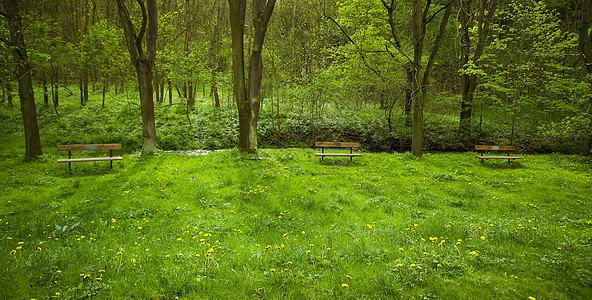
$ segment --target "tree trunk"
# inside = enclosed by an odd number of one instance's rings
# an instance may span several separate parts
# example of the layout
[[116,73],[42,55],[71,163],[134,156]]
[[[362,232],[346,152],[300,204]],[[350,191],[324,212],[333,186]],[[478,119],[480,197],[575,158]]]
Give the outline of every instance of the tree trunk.
[[220,108],[220,103],[217,84],[218,55],[219,51],[219,29],[221,21],[221,14],[220,3],[216,1],[217,9],[217,16],[213,34],[212,36],[210,57],[211,55],[211,78],[210,95],[213,101],[213,107]]
[[[592,34],[589,30],[592,12],[592,5],[589,0],[582,0],[581,23],[578,31],[579,37],[579,45],[581,57],[583,59],[589,79],[592,75]],[[589,156],[591,151],[592,143],[592,122],[590,122],[584,130],[587,136],[584,144],[584,148],[582,154],[585,156]],[[584,111],[588,120],[592,119],[592,97],[587,97],[588,100],[586,104],[588,107]],[[588,79],[589,90],[592,90],[592,80]]]
[[30,64],[28,59],[26,47],[23,34],[23,29],[21,21],[21,14],[18,0],[5,0],[6,18],[9,25],[10,37],[10,45],[16,66],[14,72],[18,81],[18,88],[24,127],[25,136],[26,158],[34,158],[43,154],[41,144],[36,113],[36,109]]
[[42,86],[44,94],[44,106],[45,108],[49,108],[49,94],[47,84],[47,77],[45,72],[43,72],[42,79]]
[[170,79],[168,79],[168,91],[169,101],[169,105],[172,106],[173,104],[173,90],[172,83]]
[[153,83],[156,88],[154,89],[156,100],[157,98],[157,102],[160,102],[160,94],[159,81],[159,77],[158,72],[155,72],[154,74],[154,78]]
[[105,102],[106,94],[108,86],[108,80],[106,80],[103,82],[102,93],[102,108],[105,108]]
[[263,67],[261,54],[267,26],[275,5],[275,0],[254,0],[252,9],[253,17],[254,35],[253,44],[250,57],[249,74],[247,82],[245,81],[244,54],[244,42],[243,44],[246,5],[246,0],[229,0],[230,8],[230,18],[232,37],[233,61],[233,81],[234,93],[239,115],[239,150],[243,153],[255,153],[257,150],[257,126],[260,103],[260,91],[262,76],[262,67]]
[[142,128],[143,128],[142,135],[142,154],[150,155],[156,153],[156,135],[154,115],[153,90],[152,79],[152,66],[150,61],[143,60],[139,60],[137,72],[138,74],[139,89],[141,102]]
[[434,44],[430,52],[430,56],[426,67],[422,70],[421,62],[423,53],[424,42],[426,31],[430,1],[427,1],[426,6],[422,5],[420,0],[414,0],[412,20],[412,40],[414,52],[413,65],[413,74],[414,82],[412,95],[413,95],[412,139],[412,154],[416,156],[422,156],[423,152],[424,118],[424,109],[427,93],[427,88],[438,51],[442,41],[451,11],[451,1],[447,2],[440,25],[438,34],[435,39]]
[[[480,58],[486,45],[489,34],[490,23],[497,8],[498,0],[480,0],[480,4],[478,13],[477,30],[478,39],[472,59],[470,57],[471,43],[469,31],[473,26],[471,18],[471,12],[468,0],[459,0],[460,7],[459,12],[459,20],[461,24],[461,68],[467,71],[470,67],[469,62],[476,66],[480,66]],[[461,75],[461,87],[462,95],[460,116],[459,125],[459,133],[465,138],[469,131],[473,109],[473,103],[474,93],[478,85],[478,76],[464,71]],[[489,2],[489,8],[485,5]]]
[[195,91],[193,83],[191,80],[188,80],[185,85],[186,86],[186,90],[187,106],[190,107],[194,107],[195,105]]
[[[156,151],[156,134],[154,116],[152,74],[156,53],[157,21],[157,13],[156,0],[146,0],[147,4],[147,8],[144,0],[137,0],[142,13],[142,22],[140,30],[137,34],[134,25],[132,24],[129,12],[122,0],[117,0],[119,15],[123,26],[131,62],[136,68],[138,79],[141,108],[143,133],[142,134],[142,155],[153,155]],[[143,42],[146,34],[146,51],[144,51]],[[148,29],[146,33],[146,26]]]
[[13,108],[14,107],[13,100],[13,91],[12,82],[8,81],[5,84],[5,86],[7,94],[7,103],[9,108]]

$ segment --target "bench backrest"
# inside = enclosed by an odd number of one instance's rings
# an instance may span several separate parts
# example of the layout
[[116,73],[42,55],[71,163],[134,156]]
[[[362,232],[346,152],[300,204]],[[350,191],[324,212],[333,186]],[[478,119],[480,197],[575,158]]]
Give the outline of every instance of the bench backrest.
[[509,151],[513,151],[517,149],[516,146],[502,146],[484,145],[476,145],[475,148],[475,150],[480,151],[487,151],[498,150]]
[[341,148],[359,148],[360,146],[360,144],[359,143],[339,142],[316,142],[315,145],[315,147],[324,148],[322,147]]
[[121,144],[81,144],[77,145],[58,145],[58,151],[66,151],[85,150],[108,150],[121,149]]

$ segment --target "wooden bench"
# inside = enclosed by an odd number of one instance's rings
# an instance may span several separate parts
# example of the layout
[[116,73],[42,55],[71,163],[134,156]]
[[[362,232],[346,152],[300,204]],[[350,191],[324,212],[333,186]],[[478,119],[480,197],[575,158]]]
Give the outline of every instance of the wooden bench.
[[[476,145],[475,150],[480,152],[480,155],[476,156],[477,158],[481,159],[482,164],[483,163],[485,159],[507,159],[510,164],[511,160],[518,159],[522,159],[523,157],[514,156],[510,156],[510,151],[515,151],[517,148],[514,146],[503,146],[483,145]],[[507,155],[505,156],[485,156],[485,151],[506,151]]]
[[[362,154],[353,153],[353,148],[359,148],[360,144],[358,143],[353,143],[331,142],[316,142],[315,145],[316,148],[321,148],[322,153],[315,153],[316,156],[321,156],[321,160],[323,160],[325,156],[340,157],[350,157],[350,161],[353,160],[353,157],[358,157]],[[350,153],[325,153],[324,150],[326,148],[350,148]]]
[[[110,166],[112,169],[112,162],[115,160],[122,160],[122,157],[113,157],[113,150],[117,149],[121,149],[121,144],[82,144],[80,145],[58,145],[58,151],[68,151],[68,159],[58,159],[56,163],[68,163],[68,167],[70,170],[72,162],[79,162],[102,161],[110,161]],[[73,151],[77,151],[79,150],[109,150],[109,157],[101,157],[81,158],[77,158],[73,159],[71,153]]]

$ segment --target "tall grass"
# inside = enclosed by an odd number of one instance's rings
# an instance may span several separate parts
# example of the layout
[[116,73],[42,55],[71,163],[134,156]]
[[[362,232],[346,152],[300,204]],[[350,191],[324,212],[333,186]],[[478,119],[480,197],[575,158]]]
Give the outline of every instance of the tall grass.
[[[589,159],[564,155],[526,155],[524,161],[482,163],[471,153],[427,154],[420,160],[408,153],[365,154],[353,160],[327,159],[321,163],[311,149],[260,150],[258,155],[242,156],[235,148],[196,156],[184,151],[161,151],[153,157],[144,157],[134,152],[140,145],[140,117],[137,107],[122,95],[111,98],[103,110],[95,94],[87,107],[78,107],[76,96],[63,99],[59,117],[50,108],[38,110],[45,155],[34,161],[23,161],[24,142],[18,111],[0,108],[0,188],[0,264],[0,297],[12,299],[85,298],[193,299],[198,298],[418,298],[475,299],[487,298],[588,299],[592,297],[592,238],[591,197],[592,177]],[[224,148],[236,145],[235,113],[207,108],[205,102],[189,112],[190,126],[183,105],[157,106],[158,143],[163,149]],[[63,155],[54,146],[64,143],[108,143],[123,143],[123,161],[114,162],[113,170],[104,162],[73,164],[72,171],[54,161]],[[288,118],[281,129],[293,133],[293,144],[308,145],[307,125]],[[336,134],[361,127],[371,116],[354,118],[350,124],[319,119],[317,125],[338,126]],[[381,143],[380,137],[360,135],[362,144]],[[263,139],[272,140],[271,126],[262,121]]]
[[319,161],[310,150],[287,149],[283,150],[261,150],[257,156],[243,156],[233,149],[197,156],[162,151],[152,158],[129,153],[110,170],[106,163],[75,163],[71,172],[54,161],[60,154],[50,149],[39,161],[25,162],[16,154],[1,157],[3,198],[0,204],[0,289],[7,298],[77,298],[82,297],[115,298],[314,298],[438,298],[461,299],[488,298],[586,299],[592,296],[590,189],[592,182],[589,162],[575,156],[551,155],[529,156],[520,162],[480,162],[473,153],[428,155],[419,160],[408,154],[364,154],[360,159]]

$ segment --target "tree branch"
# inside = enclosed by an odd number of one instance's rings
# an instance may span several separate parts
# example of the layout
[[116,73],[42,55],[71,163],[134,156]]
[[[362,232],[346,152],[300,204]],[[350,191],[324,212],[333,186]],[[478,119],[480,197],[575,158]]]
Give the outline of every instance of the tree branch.
[[[424,25],[426,25],[432,21],[439,13],[446,9],[451,5],[454,0],[449,0],[444,7],[441,8],[433,14],[426,20]],[[425,12],[427,16],[427,11],[429,7],[427,4]]]
[[143,0],[137,0],[137,1],[140,6],[142,14],[142,22],[139,33],[136,37],[135,42],[135,44],[138,50],[139,56],[141,57],[143,56],[142,41],[145,34],[148,21],[148,18],[145,5]]
[[331,17],[325,15],[326,18],[330,20],[337,25],[340,30],[347,38],[357,49],[363,62],[364,62],[365,66],[371,70],[384,82],[385,80],[382,76],[380,72],[380,71],[373,67],[367,62],[365,57],[363,53],[364,52],[354,41],[345,31],[337,21]]

